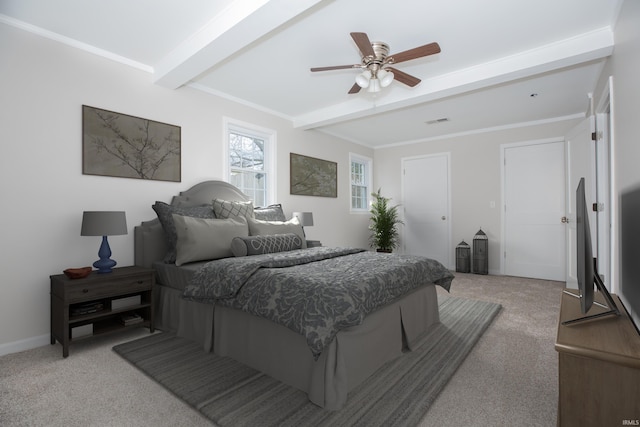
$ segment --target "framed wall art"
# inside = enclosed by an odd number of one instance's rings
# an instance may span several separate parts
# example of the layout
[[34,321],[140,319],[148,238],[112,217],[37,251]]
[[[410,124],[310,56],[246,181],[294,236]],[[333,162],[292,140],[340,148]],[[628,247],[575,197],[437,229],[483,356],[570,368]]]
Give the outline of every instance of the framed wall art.
[[177,182],[181,182],[181,127],[83,105],[82,114],[83,174]]
[[295,195],[301,195],[327,197],[337,197],[337,163],[310,157],[293,153],[290,153],[290,194]]

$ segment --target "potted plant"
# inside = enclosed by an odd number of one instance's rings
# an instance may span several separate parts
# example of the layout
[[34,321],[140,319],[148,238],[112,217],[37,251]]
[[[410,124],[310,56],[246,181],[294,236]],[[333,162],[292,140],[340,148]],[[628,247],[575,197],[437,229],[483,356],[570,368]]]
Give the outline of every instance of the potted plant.
[[390,199],[381,195],[381,188],[375,193],[371,193],[374,200],[371,206],[370,211],[371,215],[369,229],[371,231],[370,242],[370,246],[376,248],[378,252],[390,252],[398,246],[399,240],[398,224],[404,224],[399,218],[398,209],[398,205],[390,206]]

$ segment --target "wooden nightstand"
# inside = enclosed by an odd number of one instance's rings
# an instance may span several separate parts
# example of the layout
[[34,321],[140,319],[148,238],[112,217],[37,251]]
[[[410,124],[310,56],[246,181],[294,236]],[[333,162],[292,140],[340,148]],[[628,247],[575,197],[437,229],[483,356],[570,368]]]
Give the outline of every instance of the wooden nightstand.
[[[93,324],[93,335],[124,328],[146,326],[154,333],[153,287],[155,278],[154,270],[133,266],[113,269],[113,273],[99,274],[95,271],[85,278],[72,280],[63,274],[50,276],[51,282],[51,345],[55,344],[56,340],[63,345],[63,358],[68,356],[72,328]],[[129,319],[125,324],[125,317],[132,317],[133,313],[142,319]]]

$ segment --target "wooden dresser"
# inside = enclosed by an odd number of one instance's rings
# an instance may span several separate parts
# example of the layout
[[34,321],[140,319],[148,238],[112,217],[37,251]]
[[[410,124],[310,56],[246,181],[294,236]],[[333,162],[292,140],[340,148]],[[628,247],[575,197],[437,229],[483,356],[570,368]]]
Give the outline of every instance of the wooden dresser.
[[[559,383],[558,426],[609,426],[640,425],[640,336],[616,295],[611,295],[621,312],[620,316],[605,317],[600,319],[563,326],[561,322],[582,316],[579,299],[563,293],[561,305],[557,337],[555,346],[559,359]],[[605,310],[594,305],[589,314]]]

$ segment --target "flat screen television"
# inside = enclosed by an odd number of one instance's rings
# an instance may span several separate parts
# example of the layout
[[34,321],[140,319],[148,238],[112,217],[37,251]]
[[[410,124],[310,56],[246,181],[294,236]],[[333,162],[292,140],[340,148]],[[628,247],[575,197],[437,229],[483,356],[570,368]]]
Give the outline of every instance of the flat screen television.
[[620,300],[627,310],[640,334],[640,240],[640,184],[634,187],[630,187],[621,192],[619,208],[620,218],[620,233],[620,270],[618,294]]
[[[576,250],[577,277],[579,294],[577,295],[568,291],[564,292],[580,299],[581,311],[584,316],[562,322],[563,325],[571,324],[579,322],[612,315],[619,315],[620,313],[615,303],[599,275],[597,269],[597,260],[593,256],[591,233],[588,214],[589,214],[586,198],[585,185],[585,178],[581,178],[576,191],[576,241],[577,245]],[[594,301],[594,284],[604,297],[606,304],[602,304]],[[606,310],[587,315],[587,314],[595,303]]]

